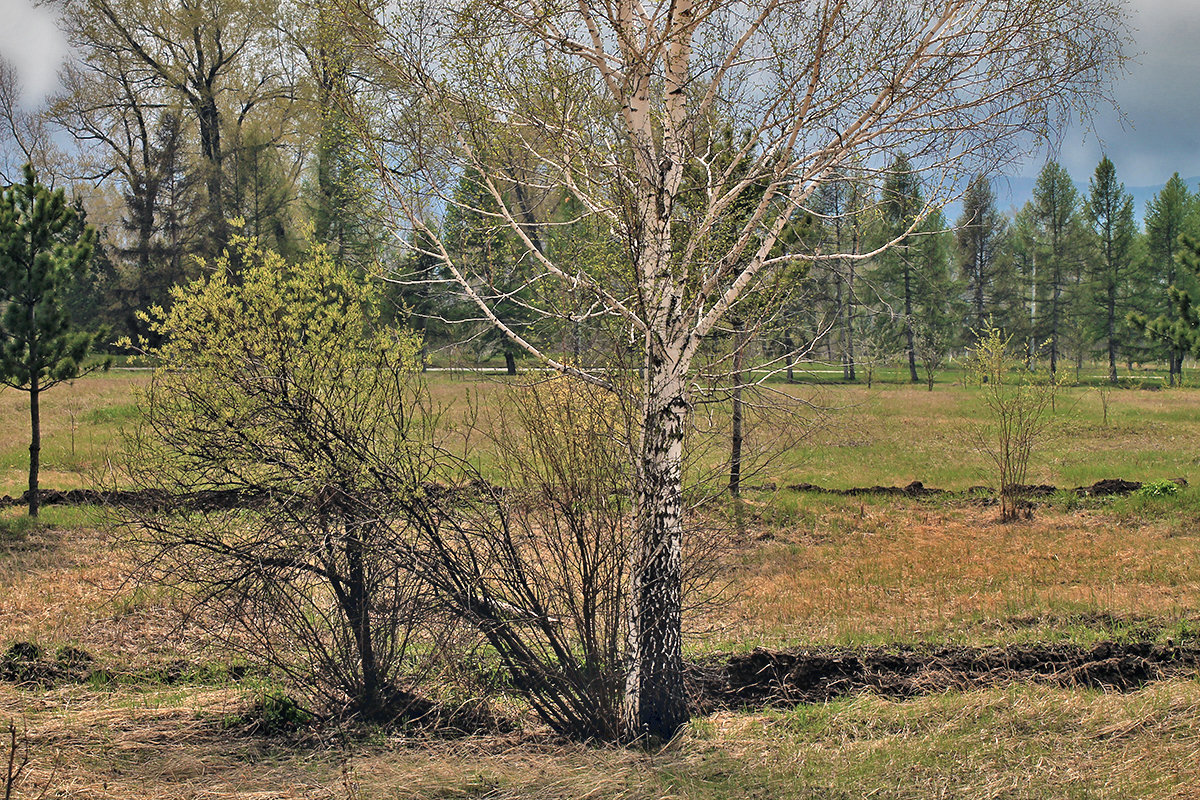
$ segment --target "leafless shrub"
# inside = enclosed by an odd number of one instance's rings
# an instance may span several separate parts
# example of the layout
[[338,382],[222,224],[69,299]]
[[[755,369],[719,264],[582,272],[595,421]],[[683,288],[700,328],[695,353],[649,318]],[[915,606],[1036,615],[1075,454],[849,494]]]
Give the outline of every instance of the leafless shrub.
[[0,730],[0,787],[3,791],[3,800],[17,800],[23,796],[35,800],[39,800],[46,796],[54,782],[54,773],[43,784],[40,792],[36,794],[28,794],[17,791],[25,787],[38,788],[28,781],[28,773],[31,762],[31,756],[28,736],[24,730],[18,729],[16,722],[10,719]]
[[570,378],[559,377],[543,383],[510,389],[492,439],[495,450],[494,475],[502,486],[477,480],[471,489],[447,493],[431,502],[423,537],[415,555],[421,575],[462,618],[476,627],[517,688],[541,718],[556,731],[579,739],[618,739],[625,670],[622,660],[627,620],[631,524],[630,425],[612,393]]

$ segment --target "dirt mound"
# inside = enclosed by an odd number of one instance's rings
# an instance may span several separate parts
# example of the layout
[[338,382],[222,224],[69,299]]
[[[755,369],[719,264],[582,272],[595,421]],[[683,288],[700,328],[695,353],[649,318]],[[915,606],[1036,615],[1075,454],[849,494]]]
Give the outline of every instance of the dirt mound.
[[[213,489],[191,492],[174,493],[157,490],[116,490],[75,489],[66,491],[52,490],[39,490],[40,505],[105,505],[139,509],[151,512],[167,509],[185,509],[193,511],[212,511],[259,507],[272,502],[299,507],[311,501],[301,496],[273,493],[266,489]],[[464,485],[446,485],[429,482],[422,484],[422,490],[433,500],[469,494],[503,494],[505,488],[480,480],[476,480]],[[0,495],[0,507],[29,504],[29,491],[18,496]]]
[[[1031,498],[1037,499],[1050,497],[1061,491],[1073,493],[1081,497],[1098,497],[1130,494],[1142,488],[1143,483],[1117,478],[1099,480],[1092,485],[1076,487],[1068,490],[1046,484],[1033,485],[1013,484],[1005,487],[1005,493],[1012,497]],[[794,491],[844,496],[873,495],[884,495],[914,497],[923,497],[950,494],[948,490],[923,486],[922,481],[914,481],[905,486],[876,486],[835,489],[808,483],[789,484],[786,488]],[[984,486],[972,486],[965,493],[976,497],[983,497],[994,502],[995,489]],[[1173,477],[1172,482],[1182,488],[1188,485],[1187,479]]]
[[[153,510],[168,507],[185,507],[197,510],[231,509],[253,505],[264,498],[266,494],[259,492],[253,493],[236,490],[209,490],[184,494],[172,494],[156,491],[75,489],[67,491],[43,490],[39,492],[40,505],[109,505]],[[17,497],[0,496],[0,507],[29,504],[29,491]]]
[[907,648],[821,648],[775,651],[760,648],[748,653],[714,658],[689,666],[689,684],[696,707],[705,712],[726,707],[755,707],[826,701],[868,690],[896,698],[954,689],[983,688],[1025,682],[1129,691],[1152,681],[1178,674],[1195,674],[1200,668],[1200,649],[1144,642],[1124,643],[1104,642],[1090,648],[1068,645],[1037,645],[996,648],[947,647],[923,649]]
[[1010,497],[1031,498],[1044,498],[1051,497],[1059,491],[1056,486],[1045,484],[1038,485],[1022,484],[1011,484],[1004,487],[1004,493]]
[[[1100,496],[1127,495],[1139,490],[1142,486],[1141,482],[1123,480],[1118,478],[1098,481],[1090,486],[1082,487],[1076,487],[1073,491],[1080,496]],[[1187,485],[1185,480],[1182,485]]]
[[93,658],[90,654],[76,647],[64,645],[53,656],[32,642],[17,641],[10,645],[0,656],[0,680],[22,685],[31,684],[51,686],[61,682],[80,682],[86,680],[92,671]]
[[806,483],[792,484],[785,487],[795,491],[830,494],[844,496],[855,496],[869,494],[904,496],[913,497],[922,497],[947,493],[947,490],[925,487],[921,481],[914,481],[905,486],[881,486],[859,487],[847,489],[833,489]]

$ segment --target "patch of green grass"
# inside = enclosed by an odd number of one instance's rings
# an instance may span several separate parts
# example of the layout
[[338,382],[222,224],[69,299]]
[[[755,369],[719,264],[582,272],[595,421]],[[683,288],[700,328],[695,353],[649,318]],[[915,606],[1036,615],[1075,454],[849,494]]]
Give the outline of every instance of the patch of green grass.
[[122,403],[114,405],[95,408],[88,411],[83,421],[91,425],[100,426],[124,423],[137,419],[139,415],[139,406],[135,403]]
[[16,515],[9,514],[0,516],[0,547],[6,545],[25,541],[31,532],[39,528],[44,524],[41,520],[31,517],[27,514],[20,514]]

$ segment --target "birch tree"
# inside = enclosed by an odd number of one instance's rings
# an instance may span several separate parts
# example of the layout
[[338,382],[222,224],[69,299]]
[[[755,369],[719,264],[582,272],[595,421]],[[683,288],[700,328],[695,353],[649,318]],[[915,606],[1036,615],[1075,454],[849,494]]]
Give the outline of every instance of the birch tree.
[[[496,310],[517,292],[509,286],[499,292],[440,241],[439,217],[453,204],[458,175],[474,170],[494,205],[470,210],[511,229],[524,251],[531,286],[556,283],[592,298],[584,314],[617,316],[641,354],[640,439],[636,457],[633,506],[636,553],[632,564],[623,735],[668,738],[688,719],[681,650],[681,565],[685,508],[681,465],[690,405],[689,374],[700,344],[744,299],[788,262],[842,260],[847,254],[815,249],[777,247],[788,228],[804,218],[818,189],[852,164],[878,177],[901,151],[930,188],[912,226],[952,196],[963,174],[985,173],[1029,151],[1030,137],[1047,137],[1073,113],[1106,97],[1109,71],[1119,64],[1127,32],[1118,0],[694,0],[425,0],[374,10],[375,25],[365,25],[366,3],[345,0],[347,21],[372,57],[377,103],[387,116],[369,136],[395,212],[398,241],[429,243],[426,253],[510,341],[553,368],[605,387],[610,380],[526,339]],[[556,223],[523,215],[504,156],[517,150],[528,155],[520,181],[532,191],[568,195],[624,249],[618,268],[595,272],[557,261],[538,246],[539,232]],[[733,153],[713,153],[710,131],[726,126],[739,133]],[[689,167],[705,175],[700,202],[679,202]],[[755,198],[729,235],[729,211],[749,196]],[[900,236],[852,259],[875,258]],[[712,232],[720,226],[725,245],[714,249]],[[525,311],[553,315],[551,306]]]

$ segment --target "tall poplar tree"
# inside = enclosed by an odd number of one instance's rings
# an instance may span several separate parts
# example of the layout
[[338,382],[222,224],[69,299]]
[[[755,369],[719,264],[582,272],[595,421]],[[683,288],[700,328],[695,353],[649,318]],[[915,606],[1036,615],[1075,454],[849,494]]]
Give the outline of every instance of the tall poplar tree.
[[29,514],[35,518],[39,512],[40,420],[40,393],[58,384],[78,377],[85,371],[83,361],[101,336],[74,329],[65,309],[66,293],[86,268],[97,239],[93,228],[76,226],[77,215],[60,189],[52,192],[38,183],[32,166],[25,167],[24,182],[10,186],[0,197],[0,303],[5,308],[0,319],[0,382],[30,394],[31,437],[29,471]]

